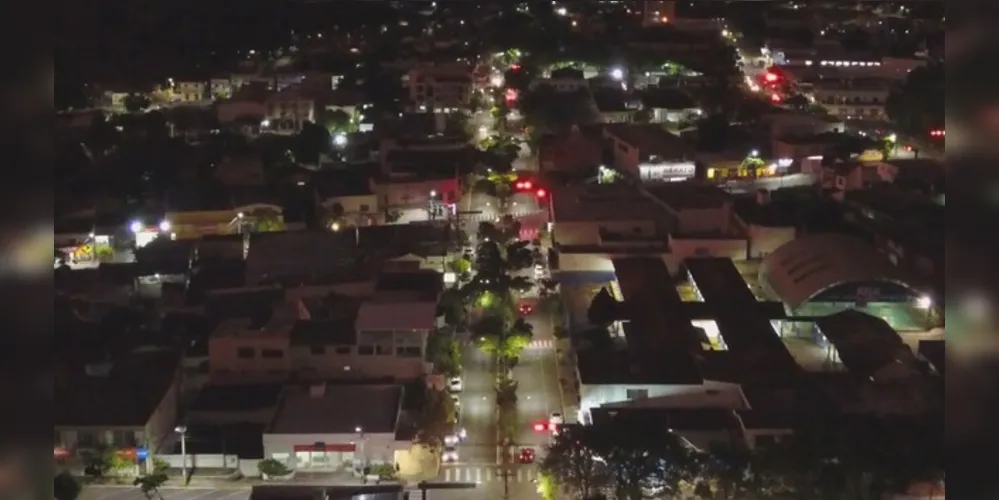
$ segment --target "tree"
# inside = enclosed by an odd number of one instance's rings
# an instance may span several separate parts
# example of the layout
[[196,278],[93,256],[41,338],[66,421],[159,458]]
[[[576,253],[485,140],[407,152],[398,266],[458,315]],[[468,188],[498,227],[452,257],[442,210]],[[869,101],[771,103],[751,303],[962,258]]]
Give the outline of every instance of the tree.
[[162,495],[159,490],[169,479],[165,472],[155,472],[152,474],[146,475],[135,479],[132,485],[139,487],[141,491],[147,499],[151,500],[155,498],[163,499]]
[[430,358],[433,362],[436,372],[451,377],[459,375],[461,368],[461,362],[460,349],[458,343],[447,334],[437,329],[428,337],[427,350],[430,354]]
[[795,94],[785,99],[785,104],[790,108],[795,109],[801,111],[805,111],[811,106],[811,102],[804,96],[800,94]]
[[321,155],[329,152],[331,148],[331,134],[327,129],[314,123],[307,122],[304,123],[300,132],[296,135],[295,146],[295,157],[305,163],[317,164]]
[[637,110],[634,115],[634,123],[645,124],[652,122],[653,114],[651,110],[647,108],[642,108],[644,109]]
[[931,129],[944,128],[945,106],[944,92],[946,78],[943,64],[932,64],[927,66],[915,68],[908,74],[906,79],[891,90],[885,103],[885,110],[890,120],[904,132],[919,138],[925,138]]
[[456,417],[453,399],[445,391],[426,388],[423,393],[423,400],[419,406],[420,411],[417,417],[417,441],[432,449],[438,449],[443,445],[444,437],[450,433]]
[[676,494],[680,493],[681,484],[695,477],[696,469],[690,451],[679,436],[661,427],[643,428],[643,432],[635,432],[636,426],[624,421],[612,421],[594,427],[592,447],[605,461],[613,479],[617,497],[639,500],[644,497],[643,490],[653,490]]
[[525,240],[511,242],[506,246],[505,251],[506,256],[505,261],[507,270],[513,272],[530,268],[535,261],[534,256],[530,248],[530,242]]
[[254,219],[253,230],[259,232],[276,232],[285,230],[285,225],[280,214],[275,211],[267,209],[268,210],[257,210],[248,215]]
[[53,492],[55,500],[76,500],[80,495],[82,491],[82,486],[79,481],[71,474],[67,471],[63,471],[54,476]]
[[124,108],[130,113],[139,113],[149,108],[151,104],[151,101],[149,97],[143,94],[137,93],[130,93],[123,100]]
[[353,117],[347,112],[341,109],[330,110],[323,118],[322,122],[329,134],[344,133],[353,132]]
[[602,287],[600,291],[593,298],[587,312],[587,317],[590,323],[604,327],[608,326],[615,321],[619,319],[619,304],[606,287]]
[[576,426],[565,426],[548,447],[547,452],[539,465],[540,471],[554,479],[563,489],[571,491],[584,498],[589,498],[608,482],[609,473],[601,458],[592,447],[593,435],[594,431],[592,427]]

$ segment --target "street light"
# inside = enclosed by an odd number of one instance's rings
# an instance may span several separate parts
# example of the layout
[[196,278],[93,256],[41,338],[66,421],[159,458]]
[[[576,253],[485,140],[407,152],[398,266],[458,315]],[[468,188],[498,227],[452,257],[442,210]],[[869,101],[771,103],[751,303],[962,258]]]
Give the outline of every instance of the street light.
[[623,79],[624,77],[624,73],[622,69],[620,68],[613,68],[610,73],[612,78],[619,81]]
[[143,226],[141,222],[137,221],[134,221],[130,223],[130,231],[133,233],[138,233],[142,230]]
[[165,232],[169,232],[171,228],[171,224],[168,220],[164,220],[160,222],[159,227],[160,231]]
[[184,425],[177,425],[174,430],[180,435],[181,443],[182,467],[182,478],[186,485],[187,479],[187,470],[186,447],[186,437],[187,427]]
[[359,435],[359,439],[361,467],[362,474],[364,473],[364,469],[366,466],[366,462],[364,442],[365,438],[363,428],[359,426],[355,427],[355,432]]
[[342,133],[338,133],[333,139],[335,145],[339,147],[344,147],[347,143],[347,137],[346,135]]

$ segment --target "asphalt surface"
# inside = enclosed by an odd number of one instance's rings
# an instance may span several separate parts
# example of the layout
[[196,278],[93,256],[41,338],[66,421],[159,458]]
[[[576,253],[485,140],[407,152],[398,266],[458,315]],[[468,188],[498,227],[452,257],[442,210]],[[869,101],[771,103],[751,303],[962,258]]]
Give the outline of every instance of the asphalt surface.
[[[250,489],[219,489],[191,487],[187,488],[164,488],[160,490],[163,500],[248,500],[250,496]],[[93,486],[84,488],[78,500],[146,500],[146,496],[138,488],[129,486]]]

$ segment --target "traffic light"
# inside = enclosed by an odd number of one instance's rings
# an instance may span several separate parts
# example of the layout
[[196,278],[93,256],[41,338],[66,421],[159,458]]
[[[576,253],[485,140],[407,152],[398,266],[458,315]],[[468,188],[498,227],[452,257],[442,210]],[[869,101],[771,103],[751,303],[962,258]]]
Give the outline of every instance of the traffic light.
[[537,198],[542,199],[546,198],[548,193],[547,193],[546,189],[540,188],[536,191],[536,194]]

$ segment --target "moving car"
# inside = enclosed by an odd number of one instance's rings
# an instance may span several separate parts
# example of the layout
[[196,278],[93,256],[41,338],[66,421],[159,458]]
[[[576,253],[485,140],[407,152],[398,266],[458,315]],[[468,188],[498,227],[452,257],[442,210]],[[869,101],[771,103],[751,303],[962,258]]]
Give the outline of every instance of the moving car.
[[561,413],[557,412],[553,412],[550,416],[549,421],[549,427],[554,428],[560,426],[564,424],[564,419]]
[[529,304],[524,303],[519,306],[519,312],[523,315],[528,315],[532,313],[533,312],[533,308],[534,307]]
[[541,279],[544,275],[544,267],[540,264],[535,264],[534,269],[534,275],[536,279]]
[[522,448],[519,453],[518,458],[519,463],[524,464],[530,464],[535,462],[536,456],[535,451],[531,448]]
[[442,461],[445,463],[452,463],[457,462],[459,457],[457,447],[453,445],[445,445],[442,455]]
[[462,392],[463,388],[463,383],[460,376],[449,378],[447,383],[448,391],[454,394]]

